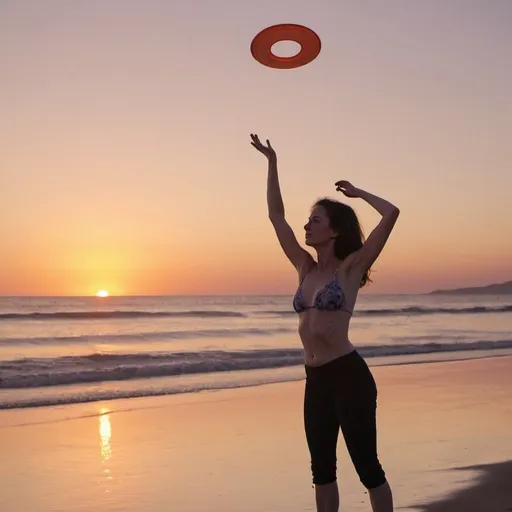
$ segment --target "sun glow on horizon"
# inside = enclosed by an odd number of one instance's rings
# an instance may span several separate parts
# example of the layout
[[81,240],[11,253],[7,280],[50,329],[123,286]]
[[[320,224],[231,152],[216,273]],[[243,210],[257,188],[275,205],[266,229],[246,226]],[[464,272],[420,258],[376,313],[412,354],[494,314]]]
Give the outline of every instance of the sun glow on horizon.
[[101,289],[103,290],[98,290],[97,294],[96,292],[96,297],[104,298],[109,296],[109,292],[107,290]]

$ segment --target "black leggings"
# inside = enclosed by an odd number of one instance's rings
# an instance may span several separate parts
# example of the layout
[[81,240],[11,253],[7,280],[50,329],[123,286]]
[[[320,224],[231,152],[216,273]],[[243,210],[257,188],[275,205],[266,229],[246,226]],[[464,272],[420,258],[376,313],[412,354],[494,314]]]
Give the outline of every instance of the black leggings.
[[336,481],[337,460],[336,451],[339,431],[341,427],[348,451],[362,484],[369,489],[376,488],[387,481],[377,455],[376,414],[377,388],[371,372],[363,358],[355,351],[318,367],[306,366],[306,381],[304,407],[304,417],[306,436],[311,458],[311,466],[314,484],[323,485]]

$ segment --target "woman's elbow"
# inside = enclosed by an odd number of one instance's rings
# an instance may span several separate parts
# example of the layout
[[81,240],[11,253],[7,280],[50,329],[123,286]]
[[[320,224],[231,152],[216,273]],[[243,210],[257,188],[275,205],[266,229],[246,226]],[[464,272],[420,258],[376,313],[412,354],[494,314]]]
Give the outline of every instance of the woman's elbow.
[[394,225],[398,218],[400,214],[400,212],[399,208],[393,205],[391,205],[389,209],[382,213],[382,220],[384,223]]

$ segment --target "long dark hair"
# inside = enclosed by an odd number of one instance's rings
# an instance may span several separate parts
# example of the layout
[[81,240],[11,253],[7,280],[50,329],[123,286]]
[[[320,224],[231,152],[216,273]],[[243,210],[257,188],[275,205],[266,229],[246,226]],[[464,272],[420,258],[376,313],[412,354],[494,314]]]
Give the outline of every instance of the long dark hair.
[[[343,260],[352,253],[358,250],[363,246],[365,239],[363,231],[355,211],[348,205],[339,201],[326,198],[322,198],[317,201],[314,206],[322,206],[326,211],[329,220],[330,228],[338,234],[334,244],[334,253],[337,259]],[[367,269],[362,278],[360,287],[364,286],[370,282],[372,282],[370,278],[371,269]]]

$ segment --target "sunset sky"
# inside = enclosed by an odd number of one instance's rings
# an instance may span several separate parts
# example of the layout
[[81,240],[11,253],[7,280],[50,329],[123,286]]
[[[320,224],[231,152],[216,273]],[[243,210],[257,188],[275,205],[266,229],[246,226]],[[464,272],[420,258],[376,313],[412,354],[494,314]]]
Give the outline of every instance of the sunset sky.
[[[0,295],[88,295],[103,287],[113,294],[229,294],[290,293],[296,285],[295,271],[282,254],[266,214],[266,161],[250,144],[249,132],[270,138],[279,156],[280,179],[288,218],[301,242],[310,205],[321,195],[337,197],[333,182],[343,179],[394,202],[403,213],[379,262],[367,293],[416,293],[438,288],[484,284],[512,279],[512,142],[512,0],[386,0],[264,0],[257,2],[246,0],[3,0],[0,4],[0,238]],[[252,39],[263,27],[284,22],[304,24],[316,31],[322,40],[323,50],[315,62],[296,70],[272,70],[255,62],[248,51]],[[379,217],[362,201],[348,200],[360,215],[367,234]]]

